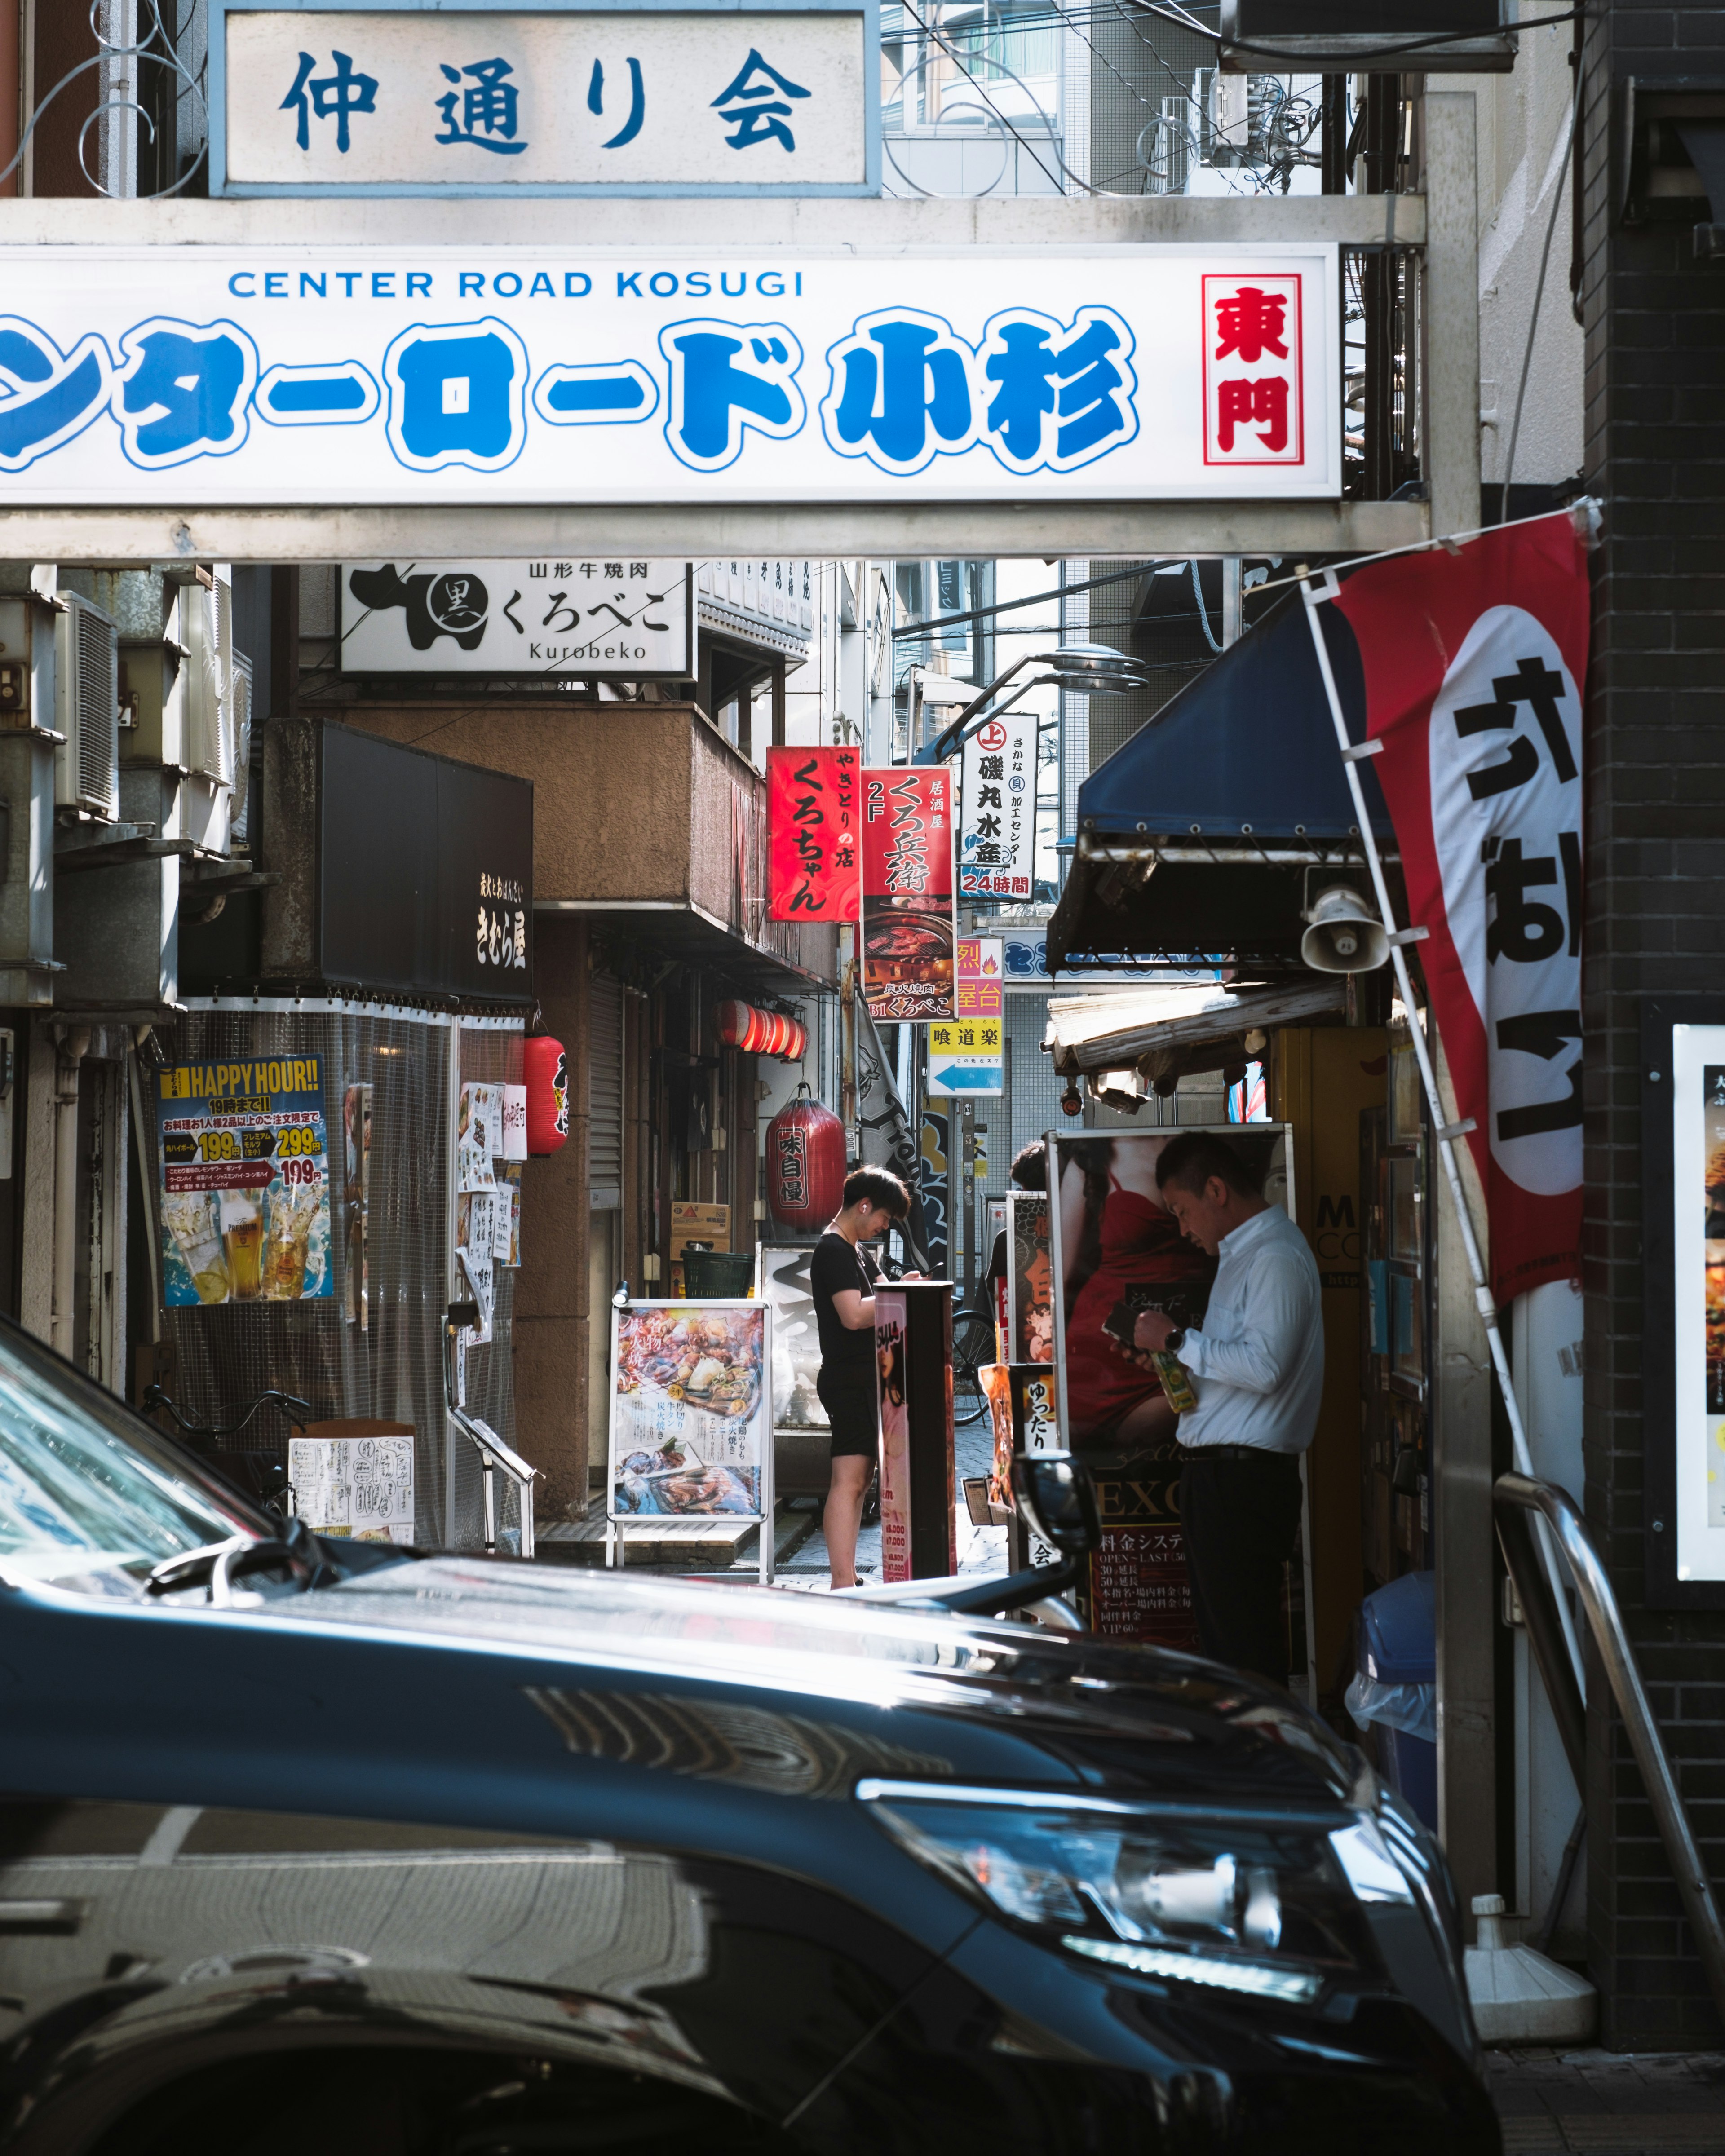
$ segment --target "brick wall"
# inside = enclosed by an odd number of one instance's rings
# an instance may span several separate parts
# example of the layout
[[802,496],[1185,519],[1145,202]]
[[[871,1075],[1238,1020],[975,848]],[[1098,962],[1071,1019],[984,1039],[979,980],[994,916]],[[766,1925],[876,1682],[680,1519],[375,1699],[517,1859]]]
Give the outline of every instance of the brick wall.
[[[1725,264],[1697,263],[1687,223],[1617,224],[1611,192],[1620,155],[1617,85],[1683,73],[1725,77],[1725,13],[1613,1],[1589,23],[1582,110],[1582,293],[1586,336],[1586,483],[1604,502],[1604,543],[1598,556],[1588,717],[1588,895],[1584,993],[1587,1052],[1586,1461],[1588,1518],[1609,1563],[1712,1876],[1725,1876],[1725,1614],[1673,1614],[1644,1609],[1639,1002],[1653,992],[1717,992],[1725,978]],[[1590,1972],[1602,1994],[1603,2041],[1618,2050],[1712,2046],[1722,2035],[1639,1778],[1598,1672],[1589,1686],[1588,1878]],[[1564,304],[1563,282],[1552,276],[1545,304]]]

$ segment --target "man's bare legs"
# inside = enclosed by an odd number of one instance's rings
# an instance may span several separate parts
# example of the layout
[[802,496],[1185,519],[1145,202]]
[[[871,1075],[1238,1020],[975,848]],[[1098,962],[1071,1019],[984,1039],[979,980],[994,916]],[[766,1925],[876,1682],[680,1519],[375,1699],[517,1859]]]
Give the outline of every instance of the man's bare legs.
[[824,1525],[834,1590],[857,1585],[855,1560],[862,1512],[875,1464],[873,1458],[863,1454],[840,1454],[832,1458],[829,1490],[824,1507]]

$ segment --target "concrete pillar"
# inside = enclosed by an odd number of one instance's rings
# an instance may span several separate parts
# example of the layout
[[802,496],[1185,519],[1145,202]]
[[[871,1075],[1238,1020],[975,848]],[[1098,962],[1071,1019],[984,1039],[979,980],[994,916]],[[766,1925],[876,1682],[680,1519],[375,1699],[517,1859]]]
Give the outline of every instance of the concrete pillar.
[[540,914],[536,925],[536,976],[546,1026],[566,1047],[570,1136],[560,1152],[527,1162],[523,1183],[521,1267],[516,1286],[515,1337],[516,1423],[520,1449],[545,1478],[538,1502],[546,1522],[579,1517],[586,1511],[590,1449],[588,1373],[591,1346],[588,1137],[588,927],[584,916]]
[[1425,186],[1427,200],[1427,239],[1423,275],[1421,377],[1423,390],[1421,466],[1428,486],[1433,535],[1475,530],[1480,526],[1478,239],[1476,155],[1476,103],[1472,90],[1428,91],[1424,101]]

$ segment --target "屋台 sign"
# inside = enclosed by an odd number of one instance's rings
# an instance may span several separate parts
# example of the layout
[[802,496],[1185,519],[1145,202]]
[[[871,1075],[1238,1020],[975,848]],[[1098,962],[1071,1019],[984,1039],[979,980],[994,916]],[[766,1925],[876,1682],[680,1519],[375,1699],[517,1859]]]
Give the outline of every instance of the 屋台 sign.
[[212,194],[876,193],[879,185],[878,16],[874,0],[756,0],[742,10],[632,5],[465,7],[458,12],[402,3],[299,11],[268,0],[210,0]]
[[[1337,248],[1285,244],[1219,250],[1165,244],[930,253],[637,253],[576,243],[565,249],[21,247],[8,251],[0,410],[0,505],[428,504],[1023,501],[1028,483],[1046,501],[1336,497],[1342,476]],[[1298,434],[1283,433],[1298,388]]]
[[542,557],[537,559],[359,563],[343,566],[338,578],[341,672],[347,674],[426,672],[544,676],[690,679],[693,673],[692,581],[685,562]]

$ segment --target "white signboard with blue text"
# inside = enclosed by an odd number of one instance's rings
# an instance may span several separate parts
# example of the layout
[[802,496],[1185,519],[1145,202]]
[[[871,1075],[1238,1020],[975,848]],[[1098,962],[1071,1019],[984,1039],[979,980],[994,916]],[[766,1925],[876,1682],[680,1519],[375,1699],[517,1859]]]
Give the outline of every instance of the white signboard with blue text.
[[957,254],[608,250],[573,240],[566,249],[38,246],[7,249],[0,332],[0,509],[15,505],[580,504],[968,501],[1044,501],[1336,497],[1341,478],[1337,253],[1333,244],[1209,249],[1169,244],[1034,251],[973,248]]
[[603,193],[858,194],[878,192],[879,62],[875,0],[752,0],[742,10],[630,0],[569,8],[468,1],[458,10],[358,0],[213,0],[210,41],[211,194]]

